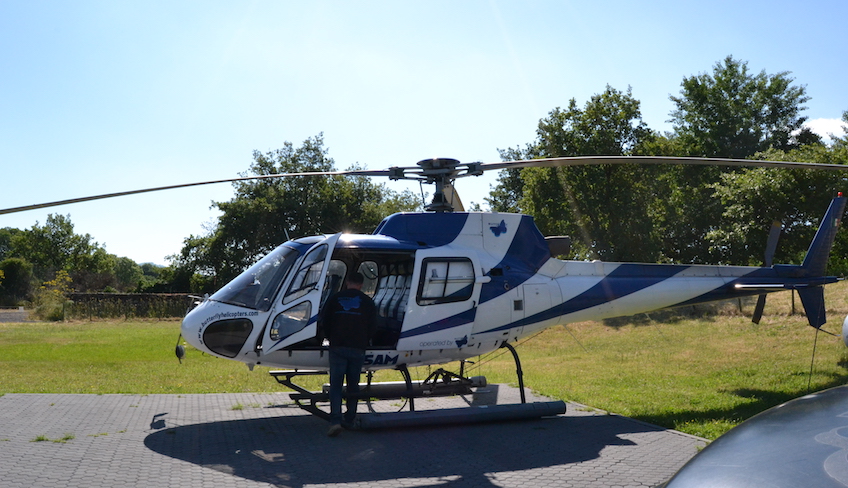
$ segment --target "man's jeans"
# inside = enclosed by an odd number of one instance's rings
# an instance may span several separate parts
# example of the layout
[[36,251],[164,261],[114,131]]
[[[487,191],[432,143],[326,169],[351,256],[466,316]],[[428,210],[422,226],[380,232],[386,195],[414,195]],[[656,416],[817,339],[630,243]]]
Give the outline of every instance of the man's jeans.
[[341,408],[343,383],[346,377],[348,395],[355,395],[347,400],[347,407],[344,419],[346,423],[353,423],[356,414],[357,402],[356,396],[359,392],[359,379],[365,356],[364,350],[347,347],[329,347],[329,356],[330,370],[329,379],[330,383],[329,396],[331,407],[330,424],[341,424],[342,420]]

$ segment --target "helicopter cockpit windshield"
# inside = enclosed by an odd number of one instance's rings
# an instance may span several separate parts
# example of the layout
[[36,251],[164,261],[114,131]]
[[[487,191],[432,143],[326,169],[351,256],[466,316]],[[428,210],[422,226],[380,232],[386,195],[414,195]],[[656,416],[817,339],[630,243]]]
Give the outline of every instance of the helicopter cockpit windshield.
[[276,292],[285,277],[300,254],[296,249],[281,245],[210,297],[211,300],[263,311],[269,310]]

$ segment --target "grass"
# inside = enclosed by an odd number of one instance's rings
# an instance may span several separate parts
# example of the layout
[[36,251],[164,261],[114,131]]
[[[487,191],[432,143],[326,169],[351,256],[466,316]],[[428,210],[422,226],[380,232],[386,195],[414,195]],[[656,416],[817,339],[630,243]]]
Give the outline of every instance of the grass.
[[[848,382],[848,352],[839,338],[819,333],[812,377],[810,370],[815,333],[801,314],[789,315],[791,294],[784,292],[770,295],[764,320],[757,326],[732,303],[720,314],[692,314],[691,309],[599,322],[585,322],[550,328],[519,346],[526,385],[540,393],[712,439],[743,420],[767,408],[813,391]],[[189,346],[183,365],[172,355],[180,323],[151,321],[0,324],[0,396],[5,393],[121,393],[130,394],[282,391],[267,374],[268,368],[257,367],[252,374],[243,364],[206,356]],[[469,375],[486,375],[490,383],[516,383],[515,368],[511,356],[502,350],[477,360],[468,370]],[[829,323],[823,329],[838,333],[842,318],[848,313],[848,282],[826,287]],[[317,390],[326,377],[303,377],[305,386]],[[399,380],[398,372],[380,372],[378,379]],[[427,376],[429,367],[415,369],[419,377]],[[743,306],[744,313],[751,314],[752,301]],[[455,363],[446,369],[458,370]]]
[[171,393],[250,392],[270,391],[274,389],[267,374],[252,373],[242,364],[205,355],[188,346],[186,359],[180,364],[173,352],[179,332],[179,321],[112,321],[105,322],[0,324],[0,393],[81,393],[104,394],[115,393],[138,394]]
[[[764,319],[757,326],[730,304],[730,309],[719,315],[688,317],[679,312],[652,314],[655,320],[645,316],[606,322],[586,322],[548,329],[519,348],[526,385],[548,396],[570,400],[696,435],[713,439],[738,423],[766,409],[802,395],[848,382],[848,351],[839,337],[819,333],[812,376],[810,372],[812,353],[816,334],[803,315],[789,315],[791,295],[786,292],[770,295]],[[845,299],[848,282],[827,287],[829,323],[822,328],[838,334],[841,321],[848,311]],[[515,382],[515,367],[507,354],[468,373],[486,375],[491,382]],[[750,315],[754,301],[742,308]]]
[[39,435],[34,438],[29,442],[45,442],[49,441],[55,443],[60,443],[64,444],[71,440],[75,439],[75,435],[70,433],[66,433],[62,438],[56,439],[50,439],[44,435]]

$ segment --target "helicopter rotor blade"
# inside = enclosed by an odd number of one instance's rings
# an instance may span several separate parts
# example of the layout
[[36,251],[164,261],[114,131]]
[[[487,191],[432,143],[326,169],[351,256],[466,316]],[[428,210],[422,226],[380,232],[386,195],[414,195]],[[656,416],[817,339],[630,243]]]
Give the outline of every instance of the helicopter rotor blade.
[[782,223],[776,220],[772,222],[768,237],[764,258],[765,267],[771,267],[773,263],[773,258],[776,251],[778,240],[782,230]]
[[264,175],[225,179],[181,184],[134,190],[76,198],[44,203],[10,208],[0,210],[0,215],[7,214],[84,202],[151,192],[223,183],[230,183],[244,181],[303,176],[331,176],[335,175],[350,176],[390,176],[389,170],[349,170],[345,171],[319,172],[288,173]]
[[[771,267],[773,263],[773,258],[776,250],[777,244],[782,228],[782,223],[778,221],[773,221],[769,233],[764,258],[764,263],[766,267]],[[760,294],[752,316],[752,322],[758,325],[762,317],[766,300],[766,294]]]
[[848,165],[833,164],[710,158],[652,156],[580,156],[486,163],[482,162],[464,163],[454,160],[436,158],[419,162],[418,166],[394,167],[382,170],[354,170],[319,172],[286,173],[235,178],[189,183],[105,194],[62,200],[45,203],[0,209],[0,215],[136,194],[214,184],[265,179],[305,176],[374,176],[387,177],[392,180],[420,180],[429,183],[437,183],[437,194],[439,185],[451,184],[456,178],[482,175],[484,171],[533,167],[547,167],[613,164],[713,165],[718,166],[760,167],[792,169],[848,170]]
[[[809,169],[848,170],[848,165],[836,164],[792,162],[737,159],[682,157],[648,156],[579,156],[573,157],[549,158],[488,163],[475,163],[474,168],[483,171],[506,169],[516,169],[528,167],[552,167],[567,166],[638,164],[678,165],[740,166],[745,167],[766,167],[786,169]],[[471,176],[470,172],[459,176]]]

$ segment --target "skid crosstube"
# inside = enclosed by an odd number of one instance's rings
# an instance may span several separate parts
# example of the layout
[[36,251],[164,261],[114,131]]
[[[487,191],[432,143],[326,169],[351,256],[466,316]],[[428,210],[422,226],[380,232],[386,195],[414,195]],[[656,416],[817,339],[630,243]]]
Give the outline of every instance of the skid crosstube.
[[[356,396],[360,399],[375,399],[379,400],[400,399],[404,398],[409,400],[410,411],[414,411],[414,398],[470,394],[472,387],[486,386],[484,377],[465,378],[440,368],[432,373],[428,378],[420,382],[412,381],[407,368],[399,368],[404,377],[404,382],[391,382],[371,383],[372,374],[368,373],[368,382],[360,385],[360,392]],[[330,401],[327,385],[319,393],[308,390],[294,382],[294,377],[301,376],[328,375],[327,371],[289,370],[269,371],[277,382],[295,391],[290,397],[303,409],[319,417],[329,419],[329,414],[317,407],[317,403]],[[345,388],[343,392],[345,398],[349,398]]]
[[[453,424],[526,419],[564,414],[567,406],[561,401],[527,403],[524,395],[523,373],[518,355],[512,346],[505,342],[501,346],[509,350],[515,361],[521,399],[521,403],[515,404],[485,405],[481,406],[439,410],[415,411],[414,398],[471,394],[473,387],[486,387],[486,377],[464,377],[464,361],[458,374],[439,368],[422,381],[413,382],[405,364],[397,368],[404,377],[404,381],[372,383],[373,372],[367,372],[367,383],[361,385],[357,398],[382,400],[397,399],[408,399],[409,412],[371,413],[356,416],[358,427],[365,429],[396,427],[413,427],[434,424]],[[327,384],[318,392],[309,391],[293,381],[298,376],[328,375],[327,371],[295,370],[277,370],[269,372],[279,383],[295,391],[290,397],[304,410],[325,420],[329,420],[329,413],[319,408],[317,403],[330,401]],[[344,398],[350,398],[344,390]]]

